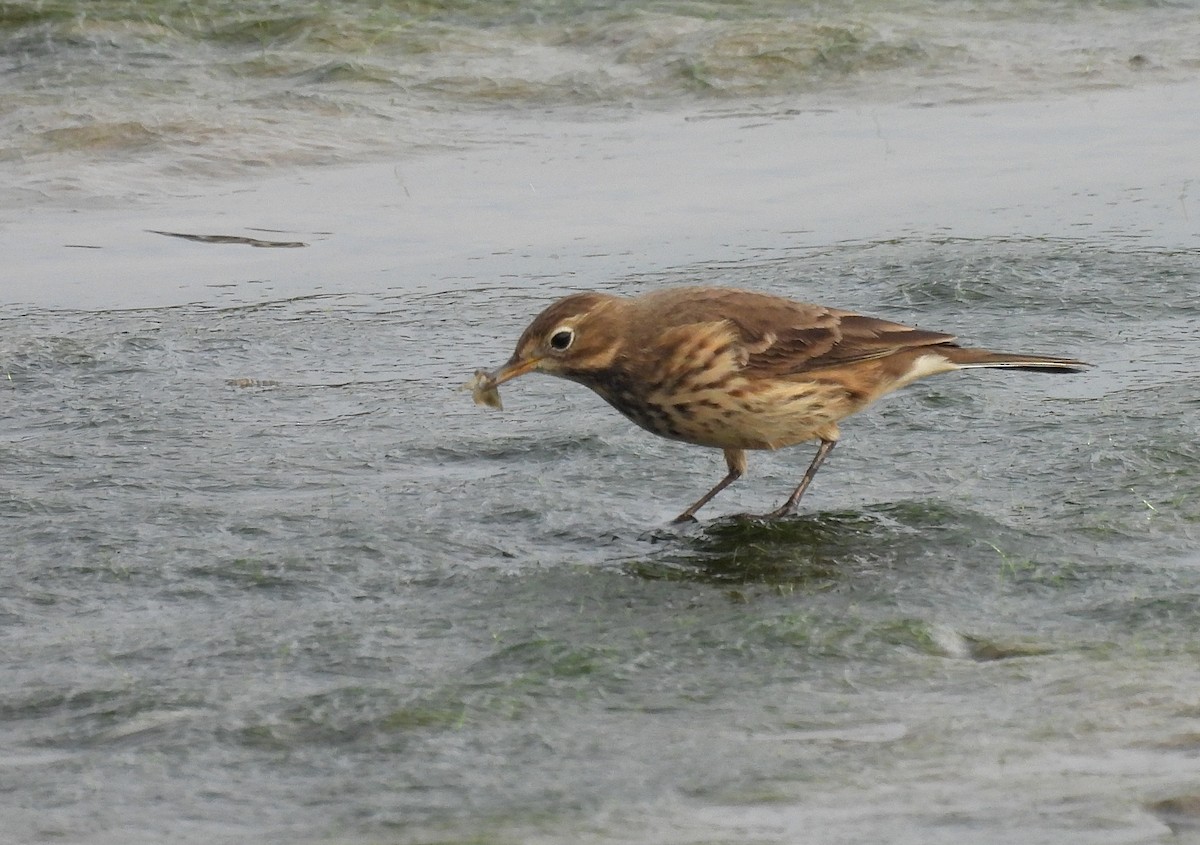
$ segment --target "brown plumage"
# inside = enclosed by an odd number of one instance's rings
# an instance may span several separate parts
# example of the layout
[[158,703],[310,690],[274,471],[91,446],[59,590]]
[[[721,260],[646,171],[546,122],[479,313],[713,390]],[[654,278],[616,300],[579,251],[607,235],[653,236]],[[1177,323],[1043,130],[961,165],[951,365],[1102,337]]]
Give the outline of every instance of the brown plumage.
[[1090,365],[1065,357],[1000,353],[958,346],[954,336],[751,291],[726,288],[669,288],[631,299],[591,292],[570,295],[549,306],[525,329],[509,362],[478,380],[476,395],[494,395],[497,385],[528,372],[542,372],[572,380],[593,390],[634,423],[662,437],[724,450],[729,473],[676,520],[691,520],[698,509],[746,471],[746,449],[776,449],[814,439],[821,445],[798,487],[772,517],[791,513],[840,436],[838,421],[923,376],[964,368],[991,367],[1076,373]]

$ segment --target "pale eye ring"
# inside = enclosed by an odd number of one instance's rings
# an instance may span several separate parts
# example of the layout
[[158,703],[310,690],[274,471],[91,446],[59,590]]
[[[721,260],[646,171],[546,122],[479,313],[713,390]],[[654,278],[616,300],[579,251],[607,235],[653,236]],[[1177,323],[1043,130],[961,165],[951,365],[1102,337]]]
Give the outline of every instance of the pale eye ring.
[[554,350],[561,351],[567,350],[572,344],[576,335],[573,330],[569,328],[560,328],[550,335],[548,343]]

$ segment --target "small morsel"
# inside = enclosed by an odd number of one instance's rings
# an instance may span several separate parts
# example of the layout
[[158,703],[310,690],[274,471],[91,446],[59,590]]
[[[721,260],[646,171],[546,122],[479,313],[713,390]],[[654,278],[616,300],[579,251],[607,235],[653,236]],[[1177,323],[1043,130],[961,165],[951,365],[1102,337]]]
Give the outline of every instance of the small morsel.
[[472,390],[472,398],[476,404],[498,409],[503,409],[498,388],[492,379],[490,374],[483,370],[476,370],[472,379],[464,385],[464,389]]

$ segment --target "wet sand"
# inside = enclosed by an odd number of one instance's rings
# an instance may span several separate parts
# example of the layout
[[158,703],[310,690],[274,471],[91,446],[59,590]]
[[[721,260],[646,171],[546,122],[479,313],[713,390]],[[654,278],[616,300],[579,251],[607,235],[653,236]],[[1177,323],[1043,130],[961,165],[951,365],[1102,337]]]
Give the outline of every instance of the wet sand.
[[[131,203],[82,198],[76,202],[53,199],[0,213],[7,265],[0,303],[89,310],[158,307],[189,303],[229,305],[333,293],[433,292],[479,286],[525,288],[547,277],[581,288],[693,264],[792,255],[835,243],[903,238],[1067,238],[1131,248],[1188,249],[1200,246],[1200,167],[1195,151],[1195,118],[1200,112],[1200,86],[1181,85],[1083,94],[1061,99],[929,107],[884,105],[793,112],[766,107],[751,111],[641,114],[617,123],[516,118],[506,128],[512,142],[385,163],[297,171],[244,183],[189,183]],[[180,240],[150,230],[307,243],[304,248],[278,249]]]

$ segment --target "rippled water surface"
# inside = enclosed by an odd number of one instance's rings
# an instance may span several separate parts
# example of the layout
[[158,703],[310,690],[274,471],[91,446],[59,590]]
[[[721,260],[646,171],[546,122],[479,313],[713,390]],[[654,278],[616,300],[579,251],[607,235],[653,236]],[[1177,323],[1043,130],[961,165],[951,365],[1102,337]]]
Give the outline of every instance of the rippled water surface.
[[816,259],[681,270],[680,279],[620,279],[626,291],[679,280],[747,284],[810,298],[814,275],[841,288],[843,305],[954,330],[986,345],[1085,354],[1101,367],[1089,375],[963,374],[921,384],[852,423],[798,518],[768,525],[719,515],[775,506],[809,459],[805,448],[752,456],[750,475],[712,504],[709,522],[674,530],[665,521],[721,474],[719,454],[658,440],[633,428],[579,387],[543,378],[512,383],[503,415],[476,409],[456,387],[474,364],[497,360],[547,291],[299,299],[229,309],[192,307],[88,313],[7,310],[0,325],[6,550],[1,600],[7,837],[22,841],[707,841],[836,841],[1159,841],[1168,829],[1159,802],[1195,794],[1198,565],[1197,380],[1188,361],[1200,318],[1191,296],[1199,282],[1194,254],[1119,252],[1068,242],[963,242],[848,246]]
[[0,5],[0,157],[13,169],[4,193],[22,201],[100,198],[121,201],[179,191],[162,183],[238,176],[294,166],[352,161],[513,139],[501,122],[479,128],[471,115],[567,109],[594,121],[684,102],[719,107],[763,97],[777,110],[831,106],[848,97],[861,102],[981,102],[1191,80],[1200,68],[1200,5],[1188,2],[894,2],[660,2],[390,2],[299,0],[290,3],[161,0],[23,0]]
[[[631,843],[898,843],[1176,843],[1200,831],[1200,376],[1200,173],[1196,154],[1200,21],[1195,2],[189,3],[43,0],[0,5],[0,843]],[[560,294],[593,287],[630,295],[680,283],[748,286],[952,333],[973,346],[1077,356],[1098,365],[1083,375],[963,372],[916,384],[851,421],[796,518],[773,522],[730,515],[776,508],[809,463],[811,446],[750,456],[750,472],[683,528],[668,521],[725,472],[720,454],[641,433],[581,386],[532,375],[504,386],[504,412],[475,407],[461,387],[476,367],[500,364],[531,317]]]

